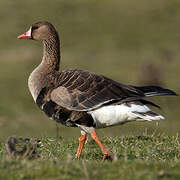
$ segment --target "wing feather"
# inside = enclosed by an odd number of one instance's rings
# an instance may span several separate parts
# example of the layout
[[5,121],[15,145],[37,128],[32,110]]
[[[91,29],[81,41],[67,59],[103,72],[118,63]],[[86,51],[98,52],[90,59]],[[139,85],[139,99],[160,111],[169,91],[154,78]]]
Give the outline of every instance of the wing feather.
[[80,70],[67,70],[59,72],[60,74],[56,75],[56,88],[52,91],[50,96],[51,100],[60,105],[70,110],[85,111],[91,110],[95,108],[99,107],[106,103],[116,100],[123,101],[130,99],[141,99],[145,96],[143,92],[131,86],[124,85],[98,74],[86,71]]

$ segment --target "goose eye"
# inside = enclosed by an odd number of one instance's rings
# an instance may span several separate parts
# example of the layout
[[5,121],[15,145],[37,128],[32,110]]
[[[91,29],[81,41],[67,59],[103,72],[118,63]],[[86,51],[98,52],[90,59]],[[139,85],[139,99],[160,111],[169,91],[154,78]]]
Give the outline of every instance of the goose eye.
[[40,27],[37,26],[33,26],[32,29],[32,31],[38,29]]

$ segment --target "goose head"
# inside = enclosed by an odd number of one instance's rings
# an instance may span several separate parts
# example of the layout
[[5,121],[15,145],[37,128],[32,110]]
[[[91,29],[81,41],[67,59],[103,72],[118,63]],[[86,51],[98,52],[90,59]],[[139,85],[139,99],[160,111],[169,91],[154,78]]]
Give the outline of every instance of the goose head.
[[39,40],[41,41],[46,40],[57,34],[57,33],[53,25],[50,23],[46,21],[41,21],[34,23],[26,33],[25,31],[25,33],[18,36],[18,39],[26,39]]

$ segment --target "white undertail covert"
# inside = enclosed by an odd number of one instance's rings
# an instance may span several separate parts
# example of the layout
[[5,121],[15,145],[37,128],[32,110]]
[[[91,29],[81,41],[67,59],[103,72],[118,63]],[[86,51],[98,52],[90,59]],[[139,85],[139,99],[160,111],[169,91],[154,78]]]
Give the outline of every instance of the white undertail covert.
[[159,114],[153,112],[150,108],[145,105],[135,104],[125,105],[127,104],[121,104],[119,105],[114,105],[104,106],[98,109],[91,111],[88,112],[93,118],[96,124],[96,128],[102,128],[110,126],[118,125],[123,124],[127,122],[134,121],[147,121],[160,120],[165,118]]

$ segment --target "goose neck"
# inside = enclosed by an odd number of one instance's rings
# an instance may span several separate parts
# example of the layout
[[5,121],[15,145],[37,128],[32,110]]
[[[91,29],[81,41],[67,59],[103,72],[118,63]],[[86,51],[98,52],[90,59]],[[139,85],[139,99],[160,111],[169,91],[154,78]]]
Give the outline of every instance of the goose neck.
[[58,35],[56,36],[50,36],[48,39],[44,40],[43,41],[43,47],[44,45],[43,54],[42,64],[53,70],[59,70],[60,56],[60,43]]

